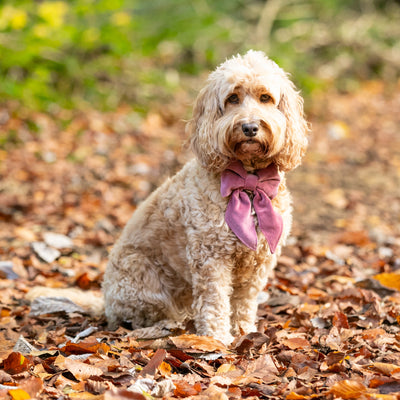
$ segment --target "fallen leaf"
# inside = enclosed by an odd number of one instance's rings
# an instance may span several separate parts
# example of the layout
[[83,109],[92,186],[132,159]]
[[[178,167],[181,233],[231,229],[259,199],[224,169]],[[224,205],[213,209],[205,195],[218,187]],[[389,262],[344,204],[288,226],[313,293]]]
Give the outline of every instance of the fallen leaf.
[[69,358],[65,358],[64,363],[64,367],[70,371],[78,380],[85,380],[92,376],[99,376],[103,374],[103,371],[99,368],[85,363],[80,361],[74,360]]
[[192,333],[188,335],[183,335],[175,337],[170,337],[170,339],[176,347],[184,349],[192,349],[209,352],[222,351],[227,351],[226,346],[221,342],[211,337],[193,335]]
[[348,201],[345,195],[345,193],[343,189],[338,188],[331,191],[324,196],[324,198],[325,202],[334,207],[340,209],[344,209],[348,206]]
[[19,278],[18,273],[17,275],[13,269],[13,263],[10,261],[0,261],[0,279],[8,279],[12,280],[17,279]]
[[174,382],[175,388],[174,392],[174,396],[179,397],[183,397],[194,396],[200,393],[201,391],[201,384],[197,382],[193,386],[188,383],[184,381],[177,381],[179,382]]
[[167,352],[163,349],[157,349],[150,361],[148,363],[142,370],[139,375],[142,376],[151,375],[153,376],[167,355]]
[[56,260],[62,254],[58,250],[47,245],[46,243],[42,242],[33,242],[31,245],[36,254],[44,261],[48,263],[50,263]]
[[97,353],[102,354],[107,354],[110,348],[106,343],[99,342],[95,340],[91,339],[87,341],[82,341],[78,343],[74,343],[70,341],[63,347],[62,346],[61,350],[68,355],[75,354]]
[[400,366],[399,365],[387,363],[376,362],[372,364],[373,367],[382,373],[388,376],[390,376],[394,373],[399,371],[400,370]]
[[14,234],[19,238],[25,240],[29,242],[33,242],[37,240],[37,236],[34,232],[27,228],[18,226],[14,230]]
[[30,316],[38,316],[48,314],[52,314],[61,312],[70,313],[78,312],[83,314],[85,311],[71,300],[65,297],[46,297],[42,296],[34,299],[31,304]]
[[47,245],[57,249],[69,248],[73,248],[73,243],[71,239],[67,236],[60,234],[59,234],[52,232],[47,232],[43,234],[43,236],[44,240]]
[[341,398],[346,399],[356,399],[363,395],[368,390],[363,383],[353,380],[343,380],[338,382],[333,385],[329,391],[329,393]]
[[400,274],[398,273],[382,273],[374,276],[374,279],[378,280],[381,284],[390,288],[400,291]]
[[23,372],[29,369],[30,366],[33,365],[33,361],[32,357],[28,356],[24,357],[21,353],[17,352],[13,352],[3,361],[4,367],[4,371],[12,375],[15,374]]
[[163,377],[171,375],[172,371],[172,369],[171,365],[164,361],[159,365],[158,370]]
[[88,273],[86,272],[77,277],[75,281],[76,285],[80,288],[84,290],[86,290],[90,289],[92,284],[92,280],[90,278]]
[[368,329],[363,331],[362,334],[362,338],[365,340],[372,340],[376,339],[376,338],[386,334],[386,332],[384,329],[380,328],[375,328],[373,329]]
[[8,391],[13,400],[24,400],[31,399],[31,397],[25,390],[21,389],[17,388],[19,389],[12,389]]
[[301,395],[294,392],[290,392],[286,397],[286,400],[301,400],[308,399],[311,397],[307,396]]
[[37,398],[39,393],[41,393],[43,389],[44,383],[43,385],[43,381],[41,378],[33,376],[23,381],[19,386],[19,388],[24,390],[33,398]]
[[338,242],[341,243],[351,245],[361,246],[365,246],[371,243],[371,242],[369,238],[368,232],[364,231],[348,231],[341,233],[337,238]]
[[124,389],[112,389],[110,390],[105,392],[104,396],[104,400],[147,400],[147,398],[142,394]]
[[338,328],[349,329],[349,326],[347,317],[344,313],[340,312],[335,312],[335,313],[332,320],[332,325]]
[[226,363],[221,365],[220,365],[217,370],[217,374],[224,374],[228,372],[235,371],[237,369],[234,365]]
[[293,350],[297,349],[301,349],[310,348],[311,346],[308,340],[305,339],[300,337],[295,337],[293,338],[289,338],[282,341],[282,343],[290,349]]

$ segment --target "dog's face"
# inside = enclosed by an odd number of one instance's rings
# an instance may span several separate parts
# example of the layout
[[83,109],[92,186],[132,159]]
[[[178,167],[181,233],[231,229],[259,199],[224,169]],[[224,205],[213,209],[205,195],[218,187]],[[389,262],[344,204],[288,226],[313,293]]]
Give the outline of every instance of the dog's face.
[[303,116],[303,102],[284,72],[261,52],[249,51],[244,57],[238,56],[228,60],[210,74],[207,84],[200,93],[195,103],[193,118],[188,124],[192,149],[204,167],[218,172],[223,170],[231,161],[239,159],[248,170],[263,168],[273,161],[283,172],[295,168],[300,162],[306,148],[308,128]]

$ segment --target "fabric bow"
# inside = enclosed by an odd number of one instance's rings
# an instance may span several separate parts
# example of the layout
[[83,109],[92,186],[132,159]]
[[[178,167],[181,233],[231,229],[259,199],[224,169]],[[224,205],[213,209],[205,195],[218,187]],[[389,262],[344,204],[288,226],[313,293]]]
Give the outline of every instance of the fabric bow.
[[230,196],[225,215],[225,221],[235,234],[245,245],[254,250],[257,248],[257,235],[256,228],[252,212],[252,205],[250,197],[246,191],[250,191],[254,193],[253,202],[254,210],[257,216],[259,228],[264,235],[269,245],[272,255],[275,251],[283,230],[283,221],[281,215],[274,211],[271,201],[277,194],[280,181],[280,177],[276,166],[272,164],[265,168],[256,171],[256,175],[247,172],[240,161],[235,161],[228,166],[221,176],[221,195],[224,197]]

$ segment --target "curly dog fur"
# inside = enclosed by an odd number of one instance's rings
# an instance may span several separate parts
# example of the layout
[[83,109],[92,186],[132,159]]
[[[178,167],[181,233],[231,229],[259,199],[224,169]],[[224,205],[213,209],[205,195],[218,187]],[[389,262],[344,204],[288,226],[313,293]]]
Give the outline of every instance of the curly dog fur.
[[[229,344],[239,332],[250,332],[256,330],[257,295],[263,288],[291,229],[291,198],[285,184],[284,174],[299,165],[306,149],[308,127],[303,115],[303,101],[284,71],[261,52],[250,51],[243,56],[236,56],[226,61],[211,73],[205,86],[200,92],[194,106],[193,117],[187,124],[191,147],[196,157],[185,165],[182,170],[156,190],[135,211],[111,253],[104,279],[105,312],[110,328],[115,328],[123,321],[130,321],[134,329],[148,327],[193,319],[197,334],[211,336]],[[224,216],[228,200],[220,195],[221,172],[234,160],[240,160],[247,171],[252,172],[273,163],[278,167],[281,178],[278,194],[272,201],[273,207],[283,217],[284,229],[276,252],[272,255],[263,234],[259,233],[257,251],[247,248],[227,226]],[[250,138],[244,133],[243,124],[256,125],[255,136]]]

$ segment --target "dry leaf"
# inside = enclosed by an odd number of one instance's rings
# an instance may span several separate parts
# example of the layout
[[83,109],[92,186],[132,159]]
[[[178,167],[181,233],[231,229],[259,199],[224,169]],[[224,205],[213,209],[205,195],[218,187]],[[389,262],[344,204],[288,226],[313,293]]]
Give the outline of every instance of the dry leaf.
[[397,372],[400,368],[400,366],[398,365],[387,363],[376,362],[372,364],[373,367],[378,370],[382,373],[388,376],[392,375],[392,373]]
[[161,363],[158,368],[158,370],[163,377],[171,375],[172,371],[172,369],[171,365],[165,362],[161,362]]
[[81,354],[92,353],[107,354],[110,348],[107,344],[100,342],[100,343],[95,340],[91,339],[87,341],[82,341],[78,343],[74,343],[70,341],[63,347],[62,346],[61,350],[68,355],[73,354]]
[[21,389],[17,388],[19,389],[12,389],[8,391],[13,400],[24,400],[31,399],[31,397],[25,390]]
[[221,351],[222,352],[227,351],[226,346],[221,342],[211,337],[193,335],[192,333],[188,335],[183,335],[175,337],[170,337],[170,339],[176,347],[186,349],[192,349],[209,352]]
[[373,328],[375,329],[370,329],[364,330],[362,334],[362,338],[365,340],[372,340],[376,339],[376,338],[386,334],[385,330],[381,328]]
[[348,231],[341,233],[338,237],[338,242],[350,245],[363,246],[365,246],[371,243],[370,239],[369,238],[368,232],[364,231]]
[[175,385],[174,396],[179,397],[183,397],[194,396],[201,392],[201,384],[197,382],[193,386],[188,383],[184,381],[180,381],[178,382],[174,382]]
[[10,374],[15,374],[23,372],[29,369],[29,367],[34,364],[33,363],[32,357],[28,356],[24,357],[21,353],[17,352],[12,352],[4,361],[4,371]]
[[335,189],[331,191],[327,194],[324,197],[325,202],[334,207],[340,209],[344,209],[347,207],[348,203],[344,190],[339,188],[340,189]]
[[381,284],[390,288],[395,289],[400,292],[400,274],[398,273],[382,273],[374,276],[374,279],[378,280]]
[[299,337],[295,337],[293,338],[289,338],[282,341],[282,345],[283,344],[292,350],[299,349],[311,348],[309,341],[303,338]]
[[344,313],[340,312],[335,312],[332,322],[332,325],[338,328],[349,329],[349,326],[347,317]]
[[336,383],[332,386],[329,392],[330,393],[338,397],[345,399],[357,399],[367,391],[365,385],[360,382],[353,380],[344,380]]
[[64,367],[70,371],[78,380],[85,380],[92,376],[99,376],[103,374],[103,371],[99,368],[85,363],[80,361],[74,360],[69,358],[65,358],[64,363]]
[[294,392],[291,392],[286,396],[286,400],[302,400],[310,398],[308,397],[310,396],[306,396],[298,394]]
[[158,349],[154,354],[150,361],[148,363],[142,370],[140,373],[140,376],[152,375],[153,376],[165,358],[167,354],[167,352],[163,349]]
[[218,369],[217,370],[217,374],[223,374],[228,372],[235,371],[237,369],[234,365],[226,363],[225,363],[221,365],[220,365]]
[[112,389],[110,390],[105,392],[104,396],[104,400],[147,400],[147,399],[144,395],[124,389]]

